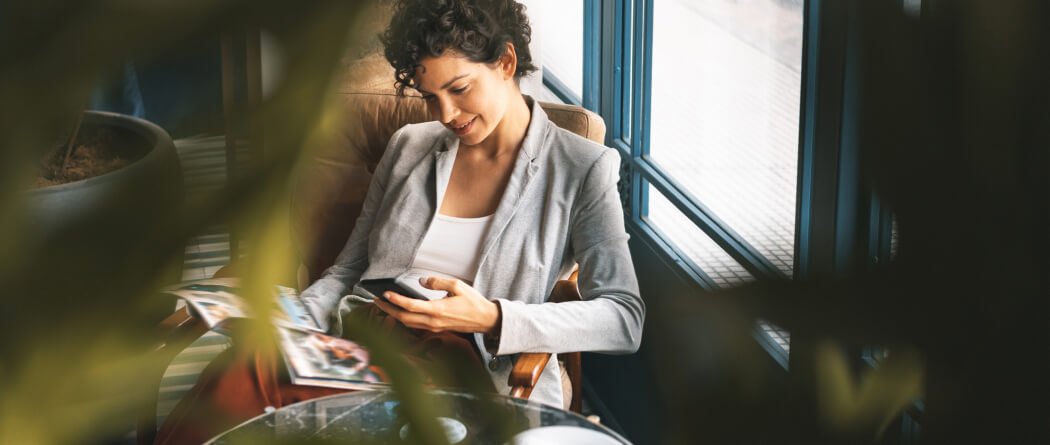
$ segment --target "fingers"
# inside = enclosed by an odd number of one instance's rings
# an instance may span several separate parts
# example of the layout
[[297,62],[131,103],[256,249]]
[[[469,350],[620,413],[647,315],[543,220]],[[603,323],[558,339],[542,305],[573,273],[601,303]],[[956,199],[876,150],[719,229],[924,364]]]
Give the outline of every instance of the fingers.
[[470,286],[460,280],[434,276],[422,277],[420,280],[420,284],[429,289],[436,290],[443,290],[449,292],[450,295],[462,295],[466,293]]
[[405,311],[401,308],[380,298],[376,298],[373,303],[386,313],[396,317]]
[[[443,329],[435,318],[428,314],[409,310],[381,299],[377,299],[373,302],[382,310],[399,321],[407,327],[415,329],[424,329],[433,332],[439,332]],[[388,292],[383,294],[394,303],[398,303],[398,299],[414,303],[428,303],[407,298],[392,292]]]
[[429,313],[431,312],[431,302],[406,297],[400,294],[393,292],[387,292],[383,294],[392,303],[408,311],[414,312]]
[[457,332],[484,332],[491,328],[491,323],[485,320],[479,320],[479,313],[483,311],[485,305],[495,306],[462,280],[435,277],[428,277],[420,280],[421,285],[433,290],[447,290],[449,297],[433,301],[417,300],[392,292],[386,292],[382,295],[388,300],[376,299],[375,304],[382,310],[409,328],[420,329],[436,332],[451,330]]
[[389,308],[395,311],[404,312],[431,313],[430,302],[409,298],[395,292],[386,291],[383,295],[384,298],[378,298],[374,300],[382,309],[389,313],[385,308]]

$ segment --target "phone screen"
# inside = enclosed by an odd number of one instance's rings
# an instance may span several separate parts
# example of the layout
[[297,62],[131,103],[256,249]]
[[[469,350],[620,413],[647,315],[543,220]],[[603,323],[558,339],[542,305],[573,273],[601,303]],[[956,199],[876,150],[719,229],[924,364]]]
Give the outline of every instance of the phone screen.
[[376,279],[362,280],[358,285],[368,292],[374,297],[389,301],[384,296],[384,292],[389,291],[394,292],[409,298],[424,300],[428,299],[411,290],[407,289],[396,283],[394,278],[387,278],[383,279]]

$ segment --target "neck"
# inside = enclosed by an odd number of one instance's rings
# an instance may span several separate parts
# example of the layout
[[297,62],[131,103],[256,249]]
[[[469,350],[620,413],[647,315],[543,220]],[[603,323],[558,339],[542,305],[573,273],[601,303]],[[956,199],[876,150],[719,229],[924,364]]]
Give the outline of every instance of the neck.
[[494,159],[504,154],[517,152],[523,141],[531,119],[531,111],[522,94],[511,94],[507,109],[498,126],[491,135],[479,144],[477,148],[483,151],[486,156]]

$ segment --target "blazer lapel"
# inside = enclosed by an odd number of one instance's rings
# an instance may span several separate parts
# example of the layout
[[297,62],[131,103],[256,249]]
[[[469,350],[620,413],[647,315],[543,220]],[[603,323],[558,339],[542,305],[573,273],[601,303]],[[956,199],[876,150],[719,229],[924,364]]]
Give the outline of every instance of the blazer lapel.
[[421,193],[408,193],[401,197],[404,201],[401,205],[408,210],[404,213],[405,217],[401,222],[406,229],[402,234],[405,238],[406,245],[412,249],[395,249],[387,254],[391,256],[388,264],[395,269],[383,273],[400,273],[410,268],[434,217],[438,212],[440,204],[437,199],[443,191],[438,189],[442,186],[442,174],[446,178],[450,175],[458,145],[458,138],[452,133],[440,142],[442,146],[435,149],[430,155],[424,156],[407,177],[411,181],[420,181],[409,188],[411,190],[421,190]]
[[[520,206],[522,199],[536,172],[539,168],[539,164],[536,160],[543,146],[543,142],[547,133],[548,118],[538,103],[527,98],[530,103],[532,110],[531,120],[514,166],[512,173],[482,244],[481,257],[478,264],[478,271],[482,268],[495,243],[500,237]],[[476,288],[479,284],[477,278],[474,284]],[[475,273],[476,277],[480,279],[480,274]]]
[[459,144],[459,139],[451,133],[446,139],[443,148],[434,152],[434,171],[433,192],[430,196],[432,207],[432,216],[438,213],[454,165]]

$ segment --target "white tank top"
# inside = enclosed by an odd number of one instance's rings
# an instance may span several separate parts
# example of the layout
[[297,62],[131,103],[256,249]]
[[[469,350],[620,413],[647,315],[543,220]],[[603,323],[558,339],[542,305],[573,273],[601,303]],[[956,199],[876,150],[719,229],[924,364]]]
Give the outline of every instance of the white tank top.
[[478,218],[461,218],[448,216],[438,213],[433,220],[414,259],[411,267],[413,272],[425,275],[430,272],[436,275],[457,278],[468,283],[473,283],[478,266],[483,240],[492,219],[492,215]]
[[[493,215],[475,218],[463,218],[448,216],[437,212],[432,221],[411,266],[410,272],[425,275],[436,275],[448,278],[457,278],[472,285],[479,263],[483,240],[488,230]],[[440,209],[451,171],[437,171],[437,208]]]

